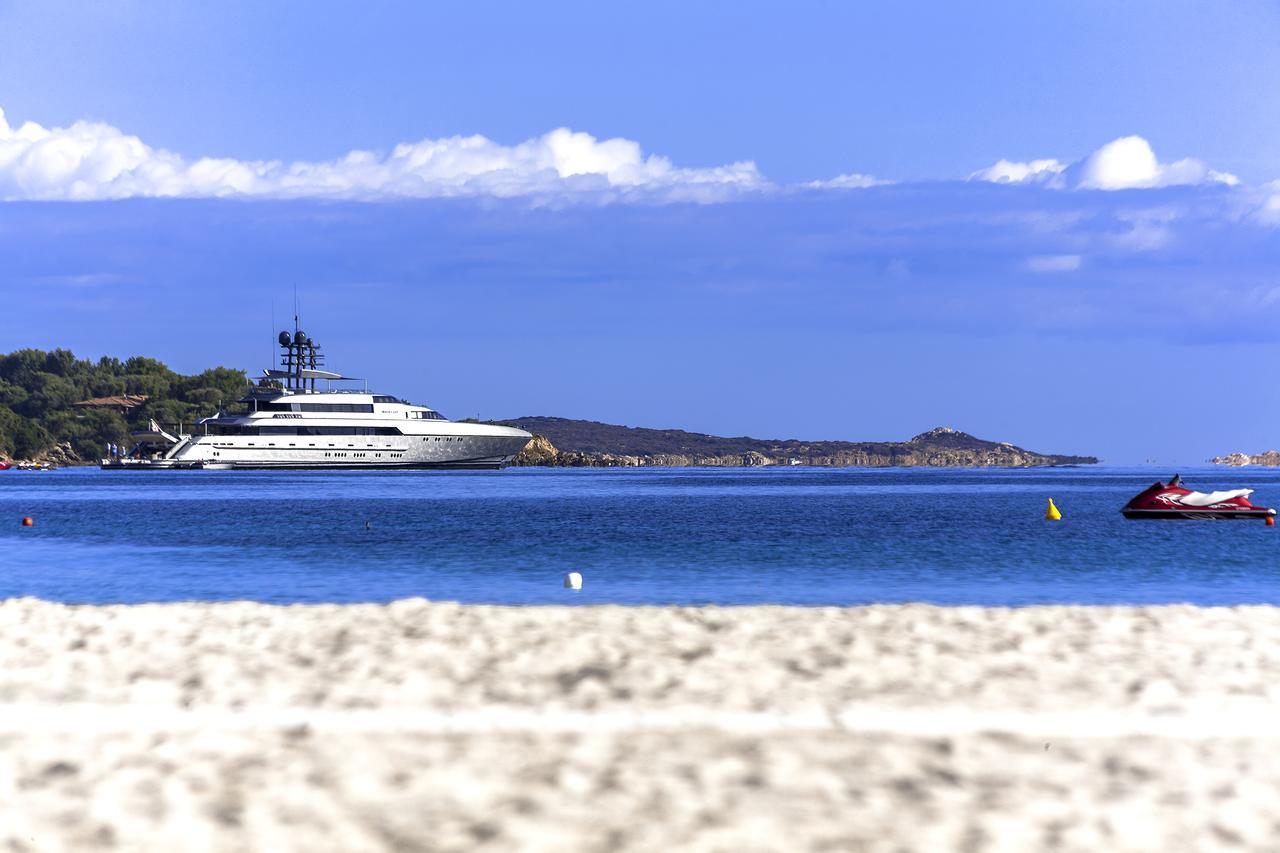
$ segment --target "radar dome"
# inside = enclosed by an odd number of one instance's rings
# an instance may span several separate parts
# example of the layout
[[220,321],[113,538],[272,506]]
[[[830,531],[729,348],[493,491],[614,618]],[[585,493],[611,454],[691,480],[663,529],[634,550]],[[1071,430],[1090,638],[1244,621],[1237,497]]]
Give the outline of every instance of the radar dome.
[[306,336],[304,332],[299,330],[294,333],[293,341],[295,345],[302,345],[306,340]]
[[288,346],[291,342],[291,338],[290,334],[286,331],[282,331],[279,335],[278,340],[281,346]]

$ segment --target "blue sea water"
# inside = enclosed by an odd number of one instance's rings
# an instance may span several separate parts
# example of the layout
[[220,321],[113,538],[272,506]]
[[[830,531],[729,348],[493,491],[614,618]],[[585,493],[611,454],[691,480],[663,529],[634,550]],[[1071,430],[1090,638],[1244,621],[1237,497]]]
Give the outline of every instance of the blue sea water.
[[[112,472],[81,468],[47,472],[0,471],[0,598],[27,595],[73,603],[248,599],[269,602],[380,602],[411,596],[471,602],[516,603],[846,604],[919,601],[947,604],[1118,603],[1280,604],[1280,529],[1257,522],[1133,522],[1117,512],[1128,498],[1168,472],[1151,469],[1075,468],[1029,470],[797,469],[510,470],[495,472]],[[1259,504],[1280,505],[1280,470],[1204,468],[1181,472],[1191,488],[1253,487]],[[571,569],[584,574],[582,591],[563,590],[560,578]],[[1050,496],[1064,513],[1060,523],[1042,520]]]

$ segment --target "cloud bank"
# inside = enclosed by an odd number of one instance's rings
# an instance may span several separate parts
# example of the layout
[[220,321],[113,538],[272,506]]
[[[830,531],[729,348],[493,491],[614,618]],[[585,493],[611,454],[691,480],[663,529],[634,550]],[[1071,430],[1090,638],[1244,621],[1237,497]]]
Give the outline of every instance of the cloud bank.
[[812,181],[805,184],[806,187],[817,189],[858,189],[890,185],[895,182],[877,178],[873,176],[859,173],[840,174],[832,179]]
[[1067,166],[1055,159],[1048,159],[1025,162],[1011,161],[1002,159],[986,169],[970,174],[970,180],[980,180],[996,183],[1050,183],[1056,181]]
[[154,147],[105,123],[81,121],[66,128],[46,128],[31,121],[12,129],[0,109],[0,200],[94,200],[139,197],[293,197],[354,199],[488,196],[502,198],[531,196],[606,201],[628,198],[691,201],[715,201],[768,186],[753,162],[740,162],[712,168],[680,168],[664,157],[644,153],[637,142],[620,138],[599,140],[588,134],[563,128],[509,147],[475,134],[401,144],[385,154],[356,150],[337,160],[316,162],[246,161],[210,157],[189,161],[178,154]]
[[[358,150],[327,161],[241,160],[226,158],[188,159],[101,122],[80,121],[64,128],[47,128],[31,121],[12,128],[0,109],[0,200],[103,200],[144,197],[199,198],[325,198],[347,200],[466,197],[529,200],[536,204],[639,202],[724,202],[749,194],[786,189],[770,183],[751,160],[701,169],[677,166],[669,158],[644,152],[638,142],[622,138],[601,139],[563,127],[514,145],[504,145],[477,134],[401,143],[387,152]],[[1015,161],[1004,159],[969,176],[971,181],[1042,186],[1051,189],[1098,190],[1146,189],[1211,184],[1236,187],[1240,181],[1193,158],[1161,163],[1145,138],[1129,136],[1113,140],[1074,163],[1050,159]],[[868,174],[852,172],[800,185],[823,192],[880,187],[894,183]],[[1280,224],[1280,194],[1273,185],[1254,189],[1253,216],[1269,224]]]
[[1178,186],[1214,183],[1234,186],[1240,183],[1234,175],[1210,169],[1205,163],[1194,158],[1186,158],[1170,163],[1160,163],[1147,139],[1135,135],[1118,138],[1102,146],[1083,159],[1067,165],[1053,158],[1023,162],[1002,159],[991,166],[970,175],[970,179],[999,183],[1036,183],[1058,188],[1113,190]]

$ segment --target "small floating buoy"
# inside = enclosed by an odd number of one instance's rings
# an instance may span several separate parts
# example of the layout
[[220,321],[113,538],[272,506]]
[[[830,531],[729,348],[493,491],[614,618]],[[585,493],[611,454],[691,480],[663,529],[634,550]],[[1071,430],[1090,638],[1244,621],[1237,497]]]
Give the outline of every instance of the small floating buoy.
[[580,573],[576,572],[570,572],[564,575],[563,586],[568,589],[580,590],[582,586],[582,577]]
[[1275,526],[1275,516],[1267,516],[1265,522],[1266,526]]
[[1049,520],[1053,521],[1060,520],[1062,517],[1060,512],[1055,505],[1051,497],[1048,501],[1048,506],[1045,515],[1045,520]]
[[29,517],[23,517],[21,524],[25,527],[33,526],[34,523],[33,518],[28,516]]

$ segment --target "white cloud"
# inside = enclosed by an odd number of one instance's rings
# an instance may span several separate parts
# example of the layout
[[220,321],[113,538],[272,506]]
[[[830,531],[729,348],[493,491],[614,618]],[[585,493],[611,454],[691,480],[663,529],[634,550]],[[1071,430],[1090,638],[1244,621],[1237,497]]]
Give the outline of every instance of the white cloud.
[[1234,185],[1239,183],[1235,176],[1211,170],[1203,162],[1193,158],[1187,158],[1167,164],[1160,163],[1147,140],[1139,136],[1128,136],[1113,141],[1101,147],[1080,163],[1077,187],[1110,190],[1210,183],[1214,182]]
[[1082,257],[1077,254],[1065,254],[1061,255],[1051,255],[1033,256],[1026,259],[1025,266],[1029,271],[1039,273],[1069,272],[1079,269],[1082,263]]
[[997,183],[1055,183],[1067,166],[1054,159],[1035,160],[1028,162],[1018,162],[1002,159],[986,169],[975,172],[969,176],[969,180],[980,180]]
[[1265,225],[1280,225],[1280,181],[1274,181],[1262,186],[1263,196],[1255,214],[1256,218]]
[[[361,199],[460,197],[526,198],[537,204],[682,201],[719,202],[749,193],[776,189],[749,160],[708,168],[679,167],[666,157],[645,153],[638,142],[622,138],[602,139],[564,128],[509,146],[478,135],[449,137],[398,144],[388,152],[354,151],[327,161],[240,160],[224,158],[191,159],[150,145],[106,123],[81,121],[64,128],[47,128],[30,121],[12,128],[0,109],[0,200],[90,200],[138,197],[255,197]],[[1162,164],[1144,138],[1131,136],[1114,140],[1073,164],[1049,158],[1024,162],[1002,160],[969,176],[971,180],[1068,188],[1105,190],[1214,183],[1236,185],[1237,179],[1190,158]],[[869,188],[893,183],[864,173],[848,173],[802,186],[823,191]],[[1280,224],[1280,189],[1272,187],[1253,193],[1262,209],[1248,214],[1270,224]],[[1129,239],[1148,247],[1163,240],[1162,231],[1136,227]]]
[[893,184],[893,181],[880,179],[870,175],[855,173],[842,174],[830,179],[808,182],[804,186],[819,189],[855,189],[889,185]]
[[1055,160],[1039,160],[1027,162],[999,161],[989,168],[973,173],[969,178],[1000,183],[1043,183],[1060,188],[1112,190],[1217,183],[1233,186],[1240,182],[1234,175],[1213,170],[1200,160],[1188,158],[1165,164],[1159,161],[1147,140],[1137,135],[1119,138],[1102,146],[1083,159],[1067,165]]
[[1152,187],[1159,184],[1163,170],[1152,149],[1145,139],[1137,136],[1128,136],[1113,141],[1099,148],[1079,164],[1078,186],[1085,188],[1106,189],[1110,190],[1139,187]]
[[770,186],[751,161],[710,168],[680,168],[664,157],[644,154],[637,142],[619,138],[599,140],[591,135],[562,128],[509,147],[480,136],[452,137],[397,145],[389,154],[356,150],[337,160],[315,162],[249,161],[207,158],[189,161],[177,154],[151,146],[104,123],[78,122],[66,128],[46,128],[29,121],[14,130],[0,111],[0,200],[86,200],[134,197],[221,197],[236,196],[352,198],[481,196],[557,198],[588,201],[647,200],[713,201]]

